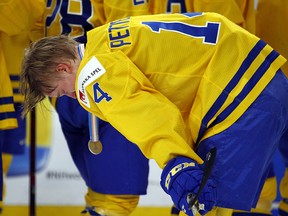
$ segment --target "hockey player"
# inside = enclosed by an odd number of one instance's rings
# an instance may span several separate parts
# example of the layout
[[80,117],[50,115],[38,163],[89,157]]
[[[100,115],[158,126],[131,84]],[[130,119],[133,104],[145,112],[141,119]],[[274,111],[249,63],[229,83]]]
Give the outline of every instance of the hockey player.
[[[267,167],[283,133],[287,130],[288,108],[288,83],[280,68],[286,60],[264,42],[224,17],[213,13],[190,13],[182,14],[131,17],[112,22],[89,32],[86,47],[65,36],[49,37],[32,44],[25,56],[21,78],[23,94],[26,93],[25,114],[46,96],[55,97],[66,95],[77,99],[83,108],[110,123],[129,140],[139,146],[146,157],[154,159],[163,170],[161,181],[162,188],[170,195],[176,206],[188,215],[193,215],[192,210],[197,209],[201,215],[212,210],[214,206],[244,210],[249,210],[256,205],[261,190],[267,175]],[[216,160],[210,177],[204,174],[202,163],[208,152],[217,148]],[[192,197],[198,193],[200,188],[201,192],[196,203],[190,203]],[[201,181],[209,177],[202,191]],[[211,167],[204,164],[205,171]]]
[[[19,92],[19,71],[22,60],[24,47],[26,47],[30,44],[29,34],[34,36],[37,32],[35,26],[36,23],[43,13],[45,8],[44,1],[37,0],[29,1],[10,0],[8,1],[0,1],[0,12],[1,16],[0,23],[0,64],[1,70],[0,113],[1,145],[3,144],[3,148],[1,147],[1,151],[3,163],[3,173],[0,174],[5,176],[1,180],[5,178],[12,160],[12,155],[17,154],[22,154],[24,150],[23,140],[25,143],[25,120],[21,119],[21,113],[19,99],[16,94],[20,95],[23,102],[23,97]],[[1,187],[0,195],[2,198],[2,185]],[[35,39],[43,36],[44,35],[39,35]],[[14,45],[10,45],[12,41]],[[2,202],[1,204],[1,212],[2,210]],[[3,129],[10,129],[8,130],[1,130]]]
[[[53,98],[53,103],[58,114],[64,135],[74,162],[78,169],[88,188],[85,198],[86,204],[86,209],[81,213],[84,215],[92,215],[96,214],[107,215],[127,216],[138,206],[139,195],[145,195],[148,182],[148,159],[144,157],[138,147],[127,140],[108,123],[100,120],[98,128],[103,149],[101,153],[97,155],[93,155],[88,149],[89,135],[89,129],[88,112],[81,107],[77,101],[67,97],[62,97],[55,100]],[[81,43],[86,43],[86,32],[109,21],[131,15],[138,15],[150,13],[147,1],[123,1],[107,0],[101,1],[91,0],[81,0],[76,3],[70,0],[62,1],[54,1],[47,1],[45,20],[46,36],[66,34],[70,36],[75,40]],[[110,171],[113,168],[115,172]]]

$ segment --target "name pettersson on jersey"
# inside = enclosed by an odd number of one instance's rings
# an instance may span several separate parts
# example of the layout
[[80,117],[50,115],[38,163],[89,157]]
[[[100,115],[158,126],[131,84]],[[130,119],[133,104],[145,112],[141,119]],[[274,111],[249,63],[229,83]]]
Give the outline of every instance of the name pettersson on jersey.
[[90,108],[90,103],[88,99],[87,98],[87,94],[86,87],[93,82],[98,78],[103,75],[106,71],[105,69],[95,56],[93,56],[87,63],[83,68],[80,73],[78,79],[78,85],[80,101],[86,106]]
[[131,37],[129,24],[130,22],[130,17],[128,17],[123,19],[122,19],[111,22],[110,22],[108,30],[109,38],[109,44],[111,49],[119,48],[120,47],[130,45],[132,44],[132,39]]

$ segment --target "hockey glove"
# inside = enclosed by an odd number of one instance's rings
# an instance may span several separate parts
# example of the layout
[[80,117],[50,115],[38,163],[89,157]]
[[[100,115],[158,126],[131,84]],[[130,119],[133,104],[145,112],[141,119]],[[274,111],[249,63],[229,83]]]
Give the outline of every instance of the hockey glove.
[[[191,194],[195,195],[198,191],[203,177],[202,165],[197,164],[194,160],[184,157],[177,157],[168,162],[168,163],[163,170],[161,177],[161,186],[166,193],[170,195],[176,207],[181,210],[189,216],[193,216],[193,212],[191,208],[189,208],[187,199]],[[201,207],[199,211],[200,214],[203,215],[209,212],[213,207],[216,203],[216,186],[214,182],[209,178],[202,192],[198,198],[198,202]]]

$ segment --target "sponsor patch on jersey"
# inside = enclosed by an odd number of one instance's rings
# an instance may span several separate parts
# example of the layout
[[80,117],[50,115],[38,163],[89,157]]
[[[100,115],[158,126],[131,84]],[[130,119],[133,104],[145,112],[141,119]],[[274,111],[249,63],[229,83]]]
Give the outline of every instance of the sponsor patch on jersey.
[[98,78],[103,75],[106,71],[105,69],[95,56],[93,56],[87,63],[83,68],[80,73],[78,79],[78,84],[79,94],[80,100],[85,106],[90,107],[90,103],[87,97],[86,87]]
[[[87,105],[87,103],[86,98],[84,93],[79,90],[79,95],[81,102],[82,102]],[[89,105],[89,107],[90,107],[90,106]]]

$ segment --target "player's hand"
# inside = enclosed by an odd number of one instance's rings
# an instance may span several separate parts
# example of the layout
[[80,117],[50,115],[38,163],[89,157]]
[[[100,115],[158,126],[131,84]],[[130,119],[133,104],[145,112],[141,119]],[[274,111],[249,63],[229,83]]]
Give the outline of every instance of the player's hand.
[[[197,194],[200,186],[203,175],[202,165],[197,164],[194,160],[184,157],[177,157],[168,162],[168,163],[163,170],[161,177],[161,186],[166,193],[170,195],[176,207],[181,210],[189,216],[193,216],[192,209],[189,208],[188,203],[187,197],[191,194]],[[203,215],[209,212],[213,207],[216,203],[216,186],[214,182],[209,178],[202,192],[198,198],[198,202],[201,207],[199,211],[200,214]]]

